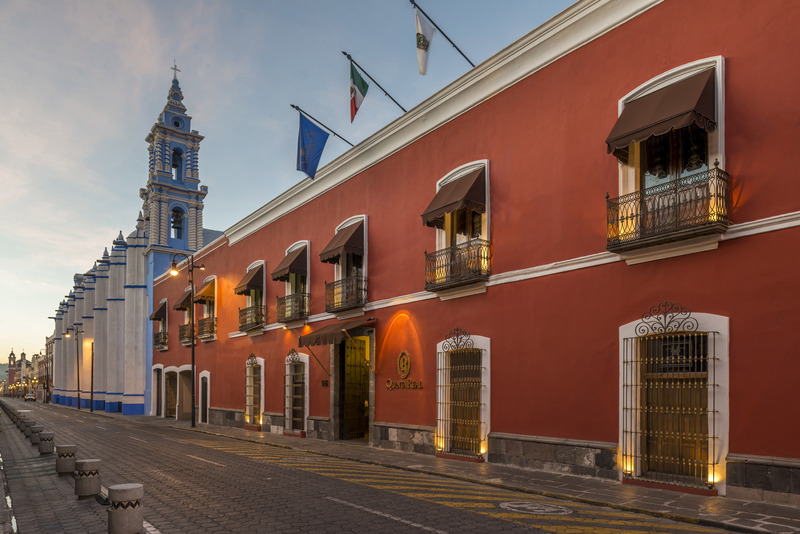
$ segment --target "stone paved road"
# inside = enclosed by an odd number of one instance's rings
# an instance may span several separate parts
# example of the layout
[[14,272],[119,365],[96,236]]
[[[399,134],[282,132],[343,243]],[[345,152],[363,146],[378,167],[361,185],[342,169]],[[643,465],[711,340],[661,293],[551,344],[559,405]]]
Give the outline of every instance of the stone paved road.
[[[662,533],[721,532],[711,528],[568,501],[563,501],[455,480],[243,441],[84,412],[57,410],[39,404],[24,407],[43,427],[56,433],[56,444],[77,444],[79,458],[101,458],[103,486],[129,482],[145,484],[145,520],[161,533],[264,532],[529,532],[576,533],[649,532]],[[6,477],[20,532],[105,532],[105,508],[94,501],[75,501],[71,479],[54,475],[54,458],[36,456],[17,429],[2,414],[0,444]],[[36,494],[48,484],[58,492],[52,503],[42,503]]]

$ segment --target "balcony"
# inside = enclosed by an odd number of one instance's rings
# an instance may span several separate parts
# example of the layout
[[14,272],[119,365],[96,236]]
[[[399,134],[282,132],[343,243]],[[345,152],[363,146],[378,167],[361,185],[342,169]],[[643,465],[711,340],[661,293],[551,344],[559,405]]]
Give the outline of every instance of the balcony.
[[339,312],[359,307],[363,307],[366,302],[367,292],[366,279],[360,275],[355,275],[330,283],[326,283],[326,312],[332,313]]
[[264,315],[264,310],[263,306],[259,304],[259,305],[239,309],[239,332],[245,332],[256,329],[264,325],[265,320]]
[[309,295],[305,293],[297,293],[283,297],[277,297],[277,321],[283,323],[288,323],[305,319],[308,315],[309,305]]
[[191,330],[192,324],[185,324],[183,325],[179,325],[179,342],[184,345],[190,345],[192,342],[192,334]]
[[153,345],[156,350],[166,350],[168,347],[168,339],[166,330],[161,332],[154,332],[153,337]]
[[613,199],[607,199],[607,251],[620,252],[706,235],[725,232],[728,227],[728,175],[716,166],[708,171],[694,174],[660,185]]
[[425,266],[425,291],[437,291],[488,280],[491,273],[491,242],[478,239],[431,253],[426,253]]
[[212,337],[216,332],[216,317],[207,317],[198,320],[197,333],[197,337],[201,339],[206,339]]

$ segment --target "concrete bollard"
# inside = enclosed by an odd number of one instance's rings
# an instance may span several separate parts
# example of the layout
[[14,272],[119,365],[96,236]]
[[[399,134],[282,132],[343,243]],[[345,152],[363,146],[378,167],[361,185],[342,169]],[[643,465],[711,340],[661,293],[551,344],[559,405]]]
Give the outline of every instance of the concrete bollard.
[[56,458],[56,471],[59,476],[70,475],[74,473],[75,469],[77,446],[75,445],[58,445],[56,448],[57,457]]
[[34,426],[30,427],[30,443],[34,445],[38,445],[40,441],[40,433],[43,429],[43,426],[39,425]]
[[31,430],[32,427],[36,425],[36,422],[33,420],[26,420],[24,428],[23,427],[24,434],[26,438],[30,438]]
[[39,433],[39,442],[38,447],[40,455],[51,454],[53,453],[54,445],[54,432],[43,432],[43,431]]
[[111,486],[108,489],[108,497],[110,504],[108,511],[108,534],[137,534],[143,532],[143,510],[141,502],[143,495],[143,484],[130,483]]
[[79,498],[90,497],[94,497],[101,492],[101,480],[99,471],[101,459],[84,459],[75,461],[75,493]]

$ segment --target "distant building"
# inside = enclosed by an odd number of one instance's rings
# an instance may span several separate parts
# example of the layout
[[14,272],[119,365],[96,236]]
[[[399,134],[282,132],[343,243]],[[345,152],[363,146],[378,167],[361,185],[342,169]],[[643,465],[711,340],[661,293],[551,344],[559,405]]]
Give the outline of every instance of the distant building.
[[93,401],[93,409],[126,414],[150,413],[152,346],[153,338],[148,319],[153,312],[152,298],[153,278],[165,272],[175,254],[194,251],[221,233],[202,229],[203,200],[208,188],[200,185],[198,151],[203,137],[191,128],[191,117],[187,115],[179,82],[174,78],[168,92],[167,102],[147,137],[149,158],[148,185],[139,191],[143,206],[134,229],[126,238],[121,232],[102,256],[87,272],[75,274],[73,286],[56,312],[54,333],[52,337],[53,367],[53,402],[87,409]]

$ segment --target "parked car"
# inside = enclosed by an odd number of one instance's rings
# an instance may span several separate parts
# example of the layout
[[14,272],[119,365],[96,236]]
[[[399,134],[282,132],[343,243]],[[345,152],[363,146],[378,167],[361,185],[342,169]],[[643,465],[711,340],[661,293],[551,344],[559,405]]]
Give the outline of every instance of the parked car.
[[27,393],[24,398],[24,401],[36,401],[36,397],[34,393]]

